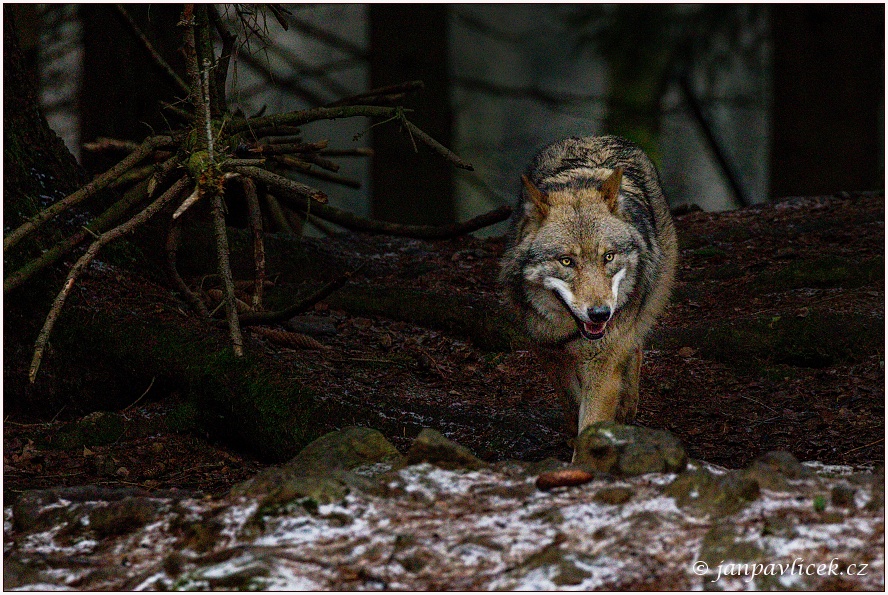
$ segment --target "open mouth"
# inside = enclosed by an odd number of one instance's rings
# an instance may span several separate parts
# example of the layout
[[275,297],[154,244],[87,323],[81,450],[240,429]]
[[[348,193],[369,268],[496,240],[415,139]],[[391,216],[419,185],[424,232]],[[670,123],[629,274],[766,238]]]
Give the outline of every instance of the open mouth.
[[607,323],[607,321],[601,323],[587,322],[579,322],[579,328],[580,332],[583,337],[589,340],[596,340],[600,339],[604,336]]

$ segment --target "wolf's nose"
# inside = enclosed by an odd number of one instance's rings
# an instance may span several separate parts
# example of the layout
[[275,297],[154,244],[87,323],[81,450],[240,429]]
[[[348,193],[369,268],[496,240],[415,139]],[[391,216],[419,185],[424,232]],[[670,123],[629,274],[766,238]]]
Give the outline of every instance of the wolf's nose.
[[611,309],[607,306],[595,306],[597,307],[592,307],[587,310],[587,313],[591,321],[595,323],[602,323],[608,321],[611,315]]

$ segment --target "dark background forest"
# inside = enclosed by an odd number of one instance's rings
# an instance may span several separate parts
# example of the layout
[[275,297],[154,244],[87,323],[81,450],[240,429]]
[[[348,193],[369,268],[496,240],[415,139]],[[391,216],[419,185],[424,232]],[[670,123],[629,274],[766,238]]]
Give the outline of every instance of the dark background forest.
[[[679,221],[684,268],[665,330],[655,338],[639,423],[673,430],[703,458],[730,466],[742,465],[764,447],[801,449],[797,456],[857,465],[884,461],[884,111],[884,5],[214,5],[183,26],[183,5],[4,5],[4,473],[8,490],[88,482],[222,491],[270,462],[285,460],[322,432],[353,424],[381,428],[400,448],[425,425],[467,442],[483,459],[569,457],[552,392],[512,328],[494,280],[507,216],[527,161],[541,145],[561,136],[614,133],[639,142],[656,162]],[[11,233],[139,151],[147,137],[156,143],[78,204],[7,246]],[[172,201],[158,206],[158,216],[113,236],[161,194],[180,204],[195,186],[196,205],[172,224]],[[194,27],[193,53],[213,61],[212,77],[192,73],[187,34]],[[836,197],[846,202],[813,202],[773,212],[788,197]],[[214,164],[200,111],[211,121],[209,136],[232,163]],[[263,122],[268,136],[249,136],[249,122]],[[89,245],[103,251],[78,269]],[[303,115],[315,108],[331,110],[314,120]],[[48,313],[58,321],[43,338]],[[194,95],[203,83],[208,101]]]

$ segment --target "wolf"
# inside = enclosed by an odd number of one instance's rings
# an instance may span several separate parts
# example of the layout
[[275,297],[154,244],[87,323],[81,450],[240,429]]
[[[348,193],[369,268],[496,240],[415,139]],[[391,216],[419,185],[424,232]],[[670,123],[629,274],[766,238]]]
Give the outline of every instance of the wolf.
[[650,329],[667,304],[676,270],[677,244],[675,229],[655,165],[636,144],[616,136],[570,137],[548,145],[537,154],[522,177],[522,189],[501,262],[500,278],[507,296],[558,391],[565,410],[569,431],[575,435],[597,421],[631,422],[636,417],[643,344]]

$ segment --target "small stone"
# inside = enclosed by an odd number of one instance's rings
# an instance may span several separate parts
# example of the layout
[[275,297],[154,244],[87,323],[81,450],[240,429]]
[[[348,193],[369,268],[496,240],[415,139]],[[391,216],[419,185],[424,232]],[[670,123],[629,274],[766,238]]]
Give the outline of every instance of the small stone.
[[478,468],[486,465],[465,447],[449,440],[437,431],[425,427],[413,442],[406,456],[406,464],[411,465],[426,462],[447,468]]
[[846,484],[840,484],[833,487],[831,491],[831,501],[834,506],[841,507],[852,507],[854,504],[854,500],[857,490]]
[[811,472],[804,467],[792,454],[786,451],[771,451],[755,460],[766,465],[790,479],[802,479],[811,475]]
[[109,502],[107,506],[94,508],[89,515],[89,526],[99,537],[127,534],[146,524],[152,520],[156,513],[155,507],[149,499],[129,497],[115,502]]
[[625,503],[633,496],[634,492],[632,489],[624,487],[612,487],[600,490],[595,494],[594,499],[597,502],[612,505],[617,505]]
[[774,491],[785,492],[790,490],[790,486],[785,477],[772,467],[759,461],[754,461],[750,467],[742,472],[745,478],[756,482],[762,488]]
[[664,493],[668,496],[675,498],[677,505],[683,508],[690,508],[703,514],[719,516],[735,513],[749,502],[758,498],[760,494],[758,483],[737,472],[730,472],[720,476],[715,476],[707,471],[701,470],[686,471],[678,476],[674,482],[665,488]]

